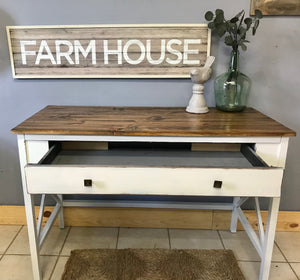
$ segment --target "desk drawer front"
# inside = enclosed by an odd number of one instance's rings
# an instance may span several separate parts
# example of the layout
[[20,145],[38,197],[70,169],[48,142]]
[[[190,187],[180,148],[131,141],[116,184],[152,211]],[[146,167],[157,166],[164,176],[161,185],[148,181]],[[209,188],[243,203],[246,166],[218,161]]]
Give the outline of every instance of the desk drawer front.
[[[70,166],[40,166],[36,167],[30,165],[25,168],[28,192],[33,193],[83,194],[137,194],[170,195],[239,196],[280,196],[280,189],[282,178],[283,170],[279,168],[253,168],[249,169],[213,168],[177,168],[155,167],[134,167]],[[220,189],[216,187],[215,181],[222,181]],[[90,180],[91,186],[85,186],[85,180]]]
[[27,183],[27,189],[29,193],[88,194],[115,194],[170,195],[236,196],[280,196],[280,189],[283,171],[281,168],[269,168],[265,162],[257,156],[254,150],[249,146],[243,145],[239,151],[193,151],[178,148],[169,150],[158,148],[152,145],[148,147],[141,147],[134,144],[129,148],[119,147],[101,151],[87,150],[62,150],[60,143],[52,146],[38,164],[31,164],[25,167],[25,171]]

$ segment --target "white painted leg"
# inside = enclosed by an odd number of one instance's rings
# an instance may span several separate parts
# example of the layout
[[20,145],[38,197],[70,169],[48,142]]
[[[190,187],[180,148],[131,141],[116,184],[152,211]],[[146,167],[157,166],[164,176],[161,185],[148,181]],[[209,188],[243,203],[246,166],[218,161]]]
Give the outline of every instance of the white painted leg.
[[259,233],[259,234],[261,245],[263,248],[264,240],[264,230],[261,214],[259,201],[259,197],[256,197],[254,198],[255,202],[255,208],[256,212],[257,222]]
[[35,217],[33,198],[33,195],[27,194],[28,195],[24,195],[25,205],[27,223],[29,240],[31,258],[33,274],[33,279],[36,280],[40,280],[42,279],[41,274],[39,252],[39,247],[36,228]]
[[237,208],[237,203],[240,199],[240,197],[234,197],[233,200],[233,207],[231,219],[230,231],[233,233],[235,233],[237,230],[238,215]]
[[62,203],[62,207],[60,208],[59,217],[59,228],[62,229],[65,227],[64,223],[64,219],[63,204],[63,195],[58,195],[58,196],[60,199]]
[[263,247],[262,258],[261,263],[259,280],[267,280],[269,279],[269,275],[271,262],[275,236],[277,219],[278,215],[280,199],[279,197],[274,197],[276,198],[270,198],[268,216]]
[[38,243],[36,226],[35,217],[34,206],[33,195],[28,194],[27,191],[26,181],[24,172],[24,168],[27,163],[26,149],[25,144],[24,135],[18,135],[18,143],[20,162],[21,172],[23,191],[25,206],[26,215],[28,230],[29,241],[31,258],[32,263],[33,277],[34,280],[42,280],[41,273],[39,255],[39,247]]

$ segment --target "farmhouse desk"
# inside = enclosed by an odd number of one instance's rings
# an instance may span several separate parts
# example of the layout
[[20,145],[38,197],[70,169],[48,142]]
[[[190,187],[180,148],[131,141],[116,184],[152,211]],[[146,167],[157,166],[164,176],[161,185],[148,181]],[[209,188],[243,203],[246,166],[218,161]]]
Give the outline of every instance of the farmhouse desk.
[[[212,108],[208,114],[187,114],[184,108],[117,107],[48,106],[13,129],[12,132],[18,134],[18,143],[25,203],[34,279],[41,279],[41,272],[39,262],[39,251],[56,217],[59,216],[60,227],[64,227],[63,214],[63,194],[124,194],[233,197],[232,203],[214,203],[197,204],[196,209],[232,209],[231,231],[235,233],[238,219],[240,220],[253,244],[261,258],[260,280],[268,280],[279,204],[283,171],[285,164],[289,137],[295,136],[295,132],[253,109],[247,108],[243,113],[223,113]],[[240,206],[250,197],[255,203],[259,232],[258,236],[247,220]],[[41,229],[45,195],[50,195],[56,200],[56,205],[46,225]],[[267,224],[264,231],[260,212],[259,197],[269,197],[269,210]],[[35,194],[42,194],[39,218],[36,226],[33,199]],[[100,149],[86,149],[86,145],[100,144]],[[179,205],[174,203],[165,207],[175,208]]]

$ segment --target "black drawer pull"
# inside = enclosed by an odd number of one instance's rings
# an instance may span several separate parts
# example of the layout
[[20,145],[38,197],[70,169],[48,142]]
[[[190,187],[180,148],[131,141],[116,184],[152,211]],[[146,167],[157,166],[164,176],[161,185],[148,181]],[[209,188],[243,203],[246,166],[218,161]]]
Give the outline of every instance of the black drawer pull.
[[90,179],[84,179],[84,186],[87,187],[91,187],[92,185],[92,180]]
[[219,190],[222,186],[222,181],[215,180],[214,183],[213,187],[215,188],[219,188]]

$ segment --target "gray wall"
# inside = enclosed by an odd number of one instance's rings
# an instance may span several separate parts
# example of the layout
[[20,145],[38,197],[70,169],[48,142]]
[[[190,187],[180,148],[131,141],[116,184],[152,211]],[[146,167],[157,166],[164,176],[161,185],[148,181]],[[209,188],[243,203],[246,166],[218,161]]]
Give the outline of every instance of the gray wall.
[[[0,147],[0,204],[23,204],[16,140],[16,136],[9,133],[10,129],[43,107],[50,104],[65,105],[86,105],[173,106],[186,106],[191,94],[191,83],[188,79],[146,80],[120,80],[116,79],[106,80],[97,79],[91,80],[12,80],[5,28],[6,25],[108,24],[127,23],[205,23],[204,14],[209,9],[223,8],[229,18],[244,8],[248,14],[250,0],[230,0],[226,1],[216,0],[108,0],[53,0],[49,1],[29,0],[1,0],[0,7]],[[253,79],[253,85],[248,104],[299,132],[300,128],[299,68],[300,47],[300,17],[268,17],[263,20],[256,36],[250,40],[249,50],[241,55],[241,70]],[[293,138],[290,142],[287,165],[283,183],[281,210],[300,210],[299,196],[300,192],[298,176],[297,172],[300,166],[300,138]],[[230,49],[218,40],[212,39],[212,54],[216,56],[213,78],[225,71],[228,63]],[[206,86],[206,99],[209,106],[214,106],[213,85],[210,80]]]

